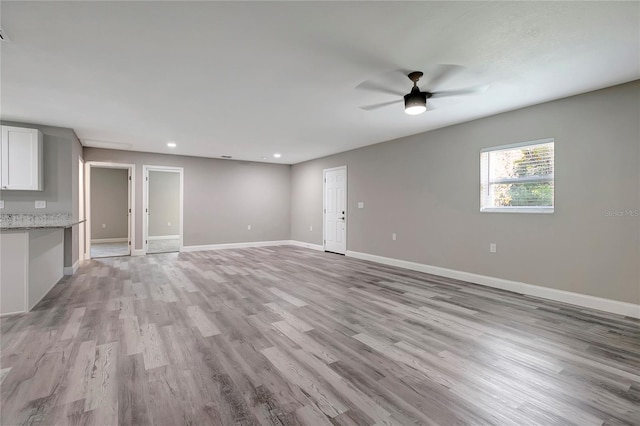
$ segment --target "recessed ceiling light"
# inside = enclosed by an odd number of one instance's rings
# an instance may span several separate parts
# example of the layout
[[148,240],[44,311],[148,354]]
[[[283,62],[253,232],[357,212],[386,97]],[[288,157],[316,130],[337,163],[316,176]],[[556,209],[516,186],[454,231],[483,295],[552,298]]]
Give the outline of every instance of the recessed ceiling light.
[[167,146],[171,148],[175,148],[177,146],[175,142],[169,142],[168,141]]
[[276,153],[272,156],[274,156],[274,158],[280,158],[281,156],[281,154],[280,153]]

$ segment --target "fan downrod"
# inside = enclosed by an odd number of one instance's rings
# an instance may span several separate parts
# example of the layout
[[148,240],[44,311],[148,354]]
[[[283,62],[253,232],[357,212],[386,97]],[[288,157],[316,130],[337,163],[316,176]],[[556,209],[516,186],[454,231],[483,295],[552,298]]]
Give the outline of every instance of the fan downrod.
[[417,71],[415,71],[408,74],[408,78],[414,83],[414,86],[416,86],[419,79],[423,76],[423,72]]

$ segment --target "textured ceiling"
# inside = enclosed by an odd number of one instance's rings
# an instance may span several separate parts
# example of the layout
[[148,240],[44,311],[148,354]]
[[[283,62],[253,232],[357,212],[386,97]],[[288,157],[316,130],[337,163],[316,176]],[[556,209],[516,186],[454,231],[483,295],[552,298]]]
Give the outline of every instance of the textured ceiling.
[[[19,2],[1,2],[1,25],[12,41],[1,43],[1,118],[74,128],[84,145],[211,157],[230,155],[237,159],[290,164],[640,78],[640,3],[634,2]],[[393,95],[356,89],[366,79],[405,93],[411,82],[388,73],[396,69],[428,70],[436,64],[464,65],[465,70],[429,89],[438,91],[490,83],[489,89],[478,95],[434,100],[435,109],[419,116],[407,116],[400,103],[371,112],[358,107],[395,99]],[[168,140],[178,143],[175,149],[166,148]],[[282,153],[280,160],[272,157],[274,152]]]

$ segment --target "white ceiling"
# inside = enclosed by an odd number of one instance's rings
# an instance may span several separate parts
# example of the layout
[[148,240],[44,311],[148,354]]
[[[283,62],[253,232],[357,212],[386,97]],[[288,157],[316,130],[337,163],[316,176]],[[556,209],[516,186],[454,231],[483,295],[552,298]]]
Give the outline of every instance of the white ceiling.
[[[231,155],[236,159],[290,164],[640,78],[640,2],[152,2],[1,2],[1,26],[12,41],[1,44],[1,119],[74,128],[84,145],[210,157]],[[409,79],[391,80],[385,74],[397,68],[423,70],[435,64],[460,64],[467,70],[431,90],[444,90],[489,83],[489,89],[480,95],[442,99],[437,109],[415,117],[404,114],[402,104],[366,112],[358,107],[391,100],[394,96],[355,89],[364,80],[390,84],[404,92],[410,89]],[[172,150],[165,145],[172,140],[179,146]],[[273,159],[273,152],[283,153],[281,159]]]

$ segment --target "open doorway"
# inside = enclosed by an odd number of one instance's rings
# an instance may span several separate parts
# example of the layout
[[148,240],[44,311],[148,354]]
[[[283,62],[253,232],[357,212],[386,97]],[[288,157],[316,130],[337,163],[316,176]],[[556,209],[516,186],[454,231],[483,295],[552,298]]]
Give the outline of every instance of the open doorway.
[[143,222],[145,252],[149,254],[160,253],[179,252],[183,244],[183,169],[178,167],[152,166],[143,165],[144,183],[143,189],[144,209]]
[[87,162],[87,192],[86,207],[87,225],[85,230],[86,236],[86,249],[89,258],[97,258],[123,256],[130,256],[132,248],[131,244],[133,231],[132,215],[133,205],[133,176],[134,166],[126,164]]

